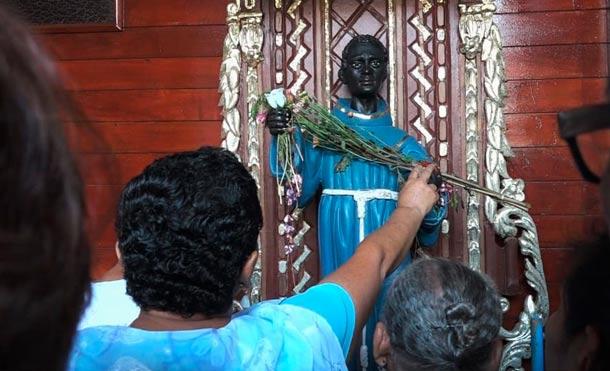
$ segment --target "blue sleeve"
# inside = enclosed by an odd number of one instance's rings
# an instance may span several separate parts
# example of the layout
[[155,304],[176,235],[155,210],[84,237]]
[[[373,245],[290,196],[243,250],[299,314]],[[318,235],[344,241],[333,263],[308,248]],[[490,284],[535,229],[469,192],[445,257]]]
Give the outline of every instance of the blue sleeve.
[[[427,247],[435,245],[439,238],[442,220],[446,217],[448,208],[448,202],[445,202],[445,206],[435,206],[425,217],[417,234],[418,241],[422,246]],[[402,149],[402,153],[418,161],[430,161],[431,159],[424,147],[419,144],[412,136],[405,143]]]
[[334,283],[324,283],[313,286],[303,293],[293,296],[282,301],[281,304],[288,304],[298,306],[312,311],[326,319],[339,341],[346,357],[350,348],[355,326],[355,307],[351,297],[345,289],[339,285]]
[[418,240],[422,246],[427,247],[435,245],[439,238],[442,221],[446,216],[447,212],[447,206],[439,206],[437,205],[426,215],[417,233]]
[[[306,206],[316,194],[320,186],[321,178],[320,172],[321,170],[320,162],[321,164],[323,154],[309,143],[303,136],[299,129],[296,129],[294,133],[295,148],[293,150],[293,163],[297,172],[301,175],[303,181],[302,186],[302,193],[298,203],[300,207]],[[272,136],[271,144],[269,154],[269,160],[271,173],[276,177],[280,177],[283,171],[277,162],[277,136]]]

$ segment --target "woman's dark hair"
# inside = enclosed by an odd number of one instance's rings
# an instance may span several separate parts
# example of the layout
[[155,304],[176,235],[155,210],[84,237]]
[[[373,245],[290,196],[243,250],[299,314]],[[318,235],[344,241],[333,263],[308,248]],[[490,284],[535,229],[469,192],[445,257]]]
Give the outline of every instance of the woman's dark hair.
[[128,293],[143,310],[157,310],[174,313],[188,318],[194,314],[214,315],[224,313],[230,308],[241,270],[250,254],[257,248],[258,235],[262,225],[262,214],[257,194],[257,188],[253,178],[233,154],[223,149],[205,147],[197,151],[176,154],[155,161],[125,187],[120,200],[116,228],[123,260]]
[[472,371],[488,369],[494,341],[498,335],[502,318],[499,296],[490,281],[482,275],[457,262],[435,258],[418,260],[397,278],[392,287],[386,301],[382,319],[388,331],[394,357],[393,362],[401,369],[447,371],[467,370]]
[[565,321],[564,328],[566,335],[570,338],[583,331],[587,325],[591,325],[597,330],[600,337],[600,346],[589,371],[610,370],[610,313],[608,309],[610,305],[610,242],[607,234],[587,244],[579,246],[575,250],[574,268],[565,280],[563,288],[563,303],[565,311]]
[[86,217],[81,180],[63,134],[63,125],[70,106],[66,95],[62,92],[53,63],[39,47],[24,25],[16,17],[0,7],[0,182],[2,189],[0,196],[0,316],[2,323],[0,334],[0,369],[23,370],[63,370],[89,287],[89,251],[84,225]]

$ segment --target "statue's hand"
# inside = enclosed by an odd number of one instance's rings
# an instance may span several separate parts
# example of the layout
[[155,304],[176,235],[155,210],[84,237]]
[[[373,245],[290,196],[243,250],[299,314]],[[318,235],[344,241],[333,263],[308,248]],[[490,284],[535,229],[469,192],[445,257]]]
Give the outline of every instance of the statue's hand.
[[269,129],[270,134],[275,135],[281,134],[285,132],[291,128],[291,122],[292,114],[290,110],[282,108],[283,109],[271,109],[267,114],[265,122],[266,127]]
[[435,168],[432,173],[429,180],[428,179],[428,184],[434,184],[437,188],[441,188],[441,186],[443,182],[443,179],[440,170],[437,169],[439,168]]

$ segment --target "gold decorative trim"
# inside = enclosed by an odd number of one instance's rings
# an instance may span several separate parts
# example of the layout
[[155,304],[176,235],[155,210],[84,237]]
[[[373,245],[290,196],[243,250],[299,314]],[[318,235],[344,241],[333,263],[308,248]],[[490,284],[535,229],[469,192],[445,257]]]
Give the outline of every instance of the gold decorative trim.
[[244,0],[245,6],[245,7],[247,10],[251,10],[255,8],[256,6],[256,0]]
[[[496,10],[495,1],[485,0],[481,3],[470,6],[460,5],[460,34],[463,44],[461,52],[466,56],[466,68],[477,68],[479,56],[484,64],[484,89],[485,115],[487,142],[485,161],[485,184],[491,189],[521,201],[525,199],[523,179],[511,179],[507,169],[506,158],[512,156],[512,151],[506,137],[506,124],[504,120],[503,110],[506,93],[505,80],[506,76],[500,31],[493,21],[493,16]],[[527,283],[536,293],[535,298],[531,295],[527,296],[518,322],[512,330],[501,329],[500,335],[507,341],[503,352],[500,370],[516,369],[522,370],[522,360],[531,357],[531,319],[537,317],[547,318],[549,309],[548,294],[540,251],[537,231],[534,221],[528,213],[516,208],[499,204],[490,198],[485,198],[485,215],[492,224],[497,234],[503,238],[519,236],[520,253],[524,256]],[[503,311],[508,310],[508,300],[502,300]],[[478,114],[478,108],[466,102],[466,106],[475,110],[474,114]],[[475,65],[469,65],[470,61]]]
[[[396,66],[397,59],[396,56],[396,21],[395,0],[387,0],[388,26],[388,44],[389,66]],[[390,112],[394,126],[398,125],[397,120],[397,82],[396,67],[389,74],[389,97],[388,101]]]
[[[288,62],[288,70],[297,77],[288,88],[292,93],[296,95],[302,91],[308,76],[307,72],[303,70],[303,60],[308,56],[310,52],[302,43],[302,37],[304,33],[308,31],[308,24],[301,18],[300,11],[303,1],[301,0],[295,0],[289,7],[287,11],[287,15],[294,23],[294,27],[292,33],[288,36],[288,44],[294,48],[293,58]],[[312,277],[305,269],[304,263],[310,258],[312,252],[304,243],[304,238],[311,228],[307,222],[303,220],[302,213],[302,209],[298,208],[293,211],[291,215],[296,224],[300,223],[301,227],[294,239],[296,248],[292,255],[302,248],[302,252],[289,268],[293,270],[297,276],[302,272],[301,280],[293,288],[293,293],[298,293],[303,290]]]
[[294,0],[292,4],[289,7],[287,11],[287,13],[293,20],[296,19],[296,13],[302,4],[303,0]]
[[426,51],[426,45],[432,38],[433,33],[425,24],[425,16],[431,10],[432,4],[427,0],[419,0],[419,5],[417,11],[408,21],[415,29],[417,38],[409,47],[417,57],[417,64],[408,72],[415,81],[417,85],[417,91],[411,100],[418,108],[418,113],[415,119],[411,124],[423,138],[425,144],[430,143],[434,138],[428,127],[429,120],[434,112],[433,108],[427,103],[426,98],[427,94],[433,89],[433,85],[426,76],[426,70],[433,61]]
[[332,65],[330,56],[331,51],[332,27],[332,21],[330,16],[331,4],[331,0],[324,0],[323,4],[324,34],[324,62],[325,70],[324,89],[325,95],[324,100],[327,108],[331,108],[332,101],[331,97],[332,79]]
[[[478,183],[480,160],[479,146],[480,140],[478,109],[479,86],[478,65],[477,59],[482,49],[482,41],[491,23],[491,18],[486,18],[480,13],[472,10],[477,6],[469,7],[460,4],[460,11],[459,32],[462,44],[461,51],[466,56],[464,73],[465,87],[465,116],[466,138],[466,167],[467,179]],[[469,265],[473,270],[481,271],[481,233],[479,208],[480,202],[478,195],[469,194],[467,200],[467,238],[468,260]]]
[[221,93],[220,105],[222,109],[223,118],[221,132],[222,142],[221,146],[225,148],[239,156],[239,148],[241,136],[241,117],[237,105],[239,100],[241,68],[241,52],[239,48],[239,42],[240,26],[238,14],[239,12],[239,6],[235,3],[230,3],[227,7],[227,22],[228,30],[223,43],[223,58],[220,70],[219,90]]

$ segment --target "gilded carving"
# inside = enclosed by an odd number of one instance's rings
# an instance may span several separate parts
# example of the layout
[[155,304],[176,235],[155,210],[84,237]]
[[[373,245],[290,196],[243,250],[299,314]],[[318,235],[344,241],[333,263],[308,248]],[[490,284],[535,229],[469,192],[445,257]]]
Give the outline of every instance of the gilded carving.
[[[470,6],[460,5],[460,35],[462,39],[462,52],[466,58],[466,69],[478,67],[477,60],[479,56],[484,64],[484,106],[487,142],[485,157],[485,182],[487,187],[519,200],[525,200],[524,183],[521,179],[512,179],[507,171],[506,157],[512,156],[512,151],[505,135],[506,129],[503,113],[504,101],[506,96],[505,77],[505,69],[500,32],[492,17],[496,9],[493,0],[486,0],[481,4]],[[499,204],[493,200],[485,198],[485,215],[492,224],[497,234],[503,238],[519,236],[520,253],[524,256],[526,282],[536,292],[535,299],[531,294],[526,297],[519,321],[512,330],[502,329],[501,334],[507,343],[503,352],[501,370],[513,369],[522,370],[522,359],[531,357],[531,318],[540,315],[546,319],[549,310],[548,295],[538,240],[537,229],[531,216],[523,210]],[[469,109],[478,115],[478,109],[474,103],[467,103],[467,121]],[[503,300],[503,311],[508,309],[508,302]]]
[[[303,68],[303,61],[311,51],[302,44],[302,36],[309,28],[309,24],[300,17],[299,13],[303,0],[294,0],[288,8],[287,12],[288,16],[294,23],[293,31],[288,36],[288,45],[294,49],[293,57],[288,63],[288,69],[296,78],[291,84],[289,88],[291,92],[295,95],[302,91],[308,76],[307,72]],[[293,211],[292,216],[296,223],[302,225],[295,237],[295,244],[298,250],[303,250],[291,267],[297,275],[302,272],[301,280],[294,286],[293,292],[298,293],[302,291],[311,278],[310,273],[306,271],[304,265],[310,256],[312,251],[304,243],[305,236],[311,228],[309,224],[302,218],[302,209],[298,208]],[[328,6],[328,2],[324,1],[324,6]]]
[[223,46],[223,58],[220,70],[220,75],[219,88],[221,95],[220,105],[222,108],[223,117],[222,126],[222,147],[225,148],[238,155],[241,133],[241,116],[237,106],[239,99],[239,87],[241,71],[241,52],[239,48],[239,43],[240,25],[238,15],[239,10],[238,5],[234,3],[230,3],[227,7],[227,23],[228,29]]
[[[388,57],[390,66],[396,66],[396,19],[395,0],[388,0],[387,3],[388,25]],[[389,87],[389,94],[388,101],[393,124],[398,122],[397,117],[397,73],[394,68],[388,73]]]
[[[485,64],[485,76],[484,85],[486,94],[485,109],[487,128],[486,175],[486,186],[521,201],[525,199],[523,179],[511,179],[506,166],[506,157],[511,157],[513,154],[506,137],[506,126],[502,109],[506,95],[505,80],[505,69],[500,32],[496,24],[492,24],[490,30],[483,43],[482,60]],[[538,240],[537,229],[531,216],[523,210],[501,205],[490,199],[485,200],[485,212],[488,219],[493,224],[496,231],[501,237],[516,237],[520,230],[519,247],[525,261],[525,274],[528,284],[536,293],[536,299],[529,294],[525,300],[523,317],[527,316],[528,322],[534,314],[539,314],[546,320],[549,310],[548,294]],[[504,352],[501,370],[521,367],[520,359],[530,357],[530,347],[531,328],[527,329],[527,337],[521,320],[516,329],[508,333],[508,345]]]
[[[466,162],[467,180],[479,182],[480,153],[479,149],[480,141],[478,98],[479,94],[479,81],[477,58],[482,49],[482,42],[485,35],[486,24],[491,22],[491,19],[485,19],[480,12],[474,10],[480,6],[468,7],[460,4],[459,34],[462,42],[461,51],[466,56],[464,72],[465,90]],[[480,245],[481,233],[479,208],[480,200],[478,195],[469,194],[467,198],[467,220],[466,224],[467,232],[467,240],[468,262],[470,267],[476,270],[481,270],[481,249]]]

